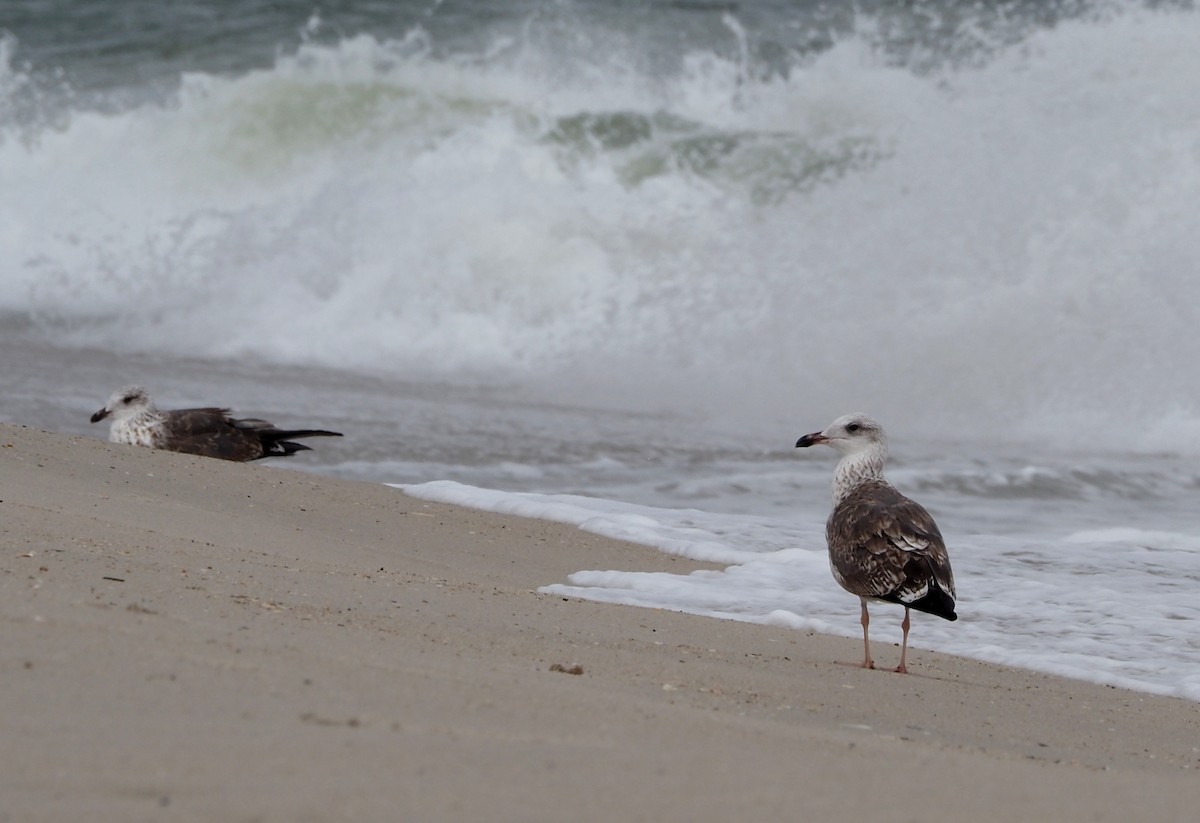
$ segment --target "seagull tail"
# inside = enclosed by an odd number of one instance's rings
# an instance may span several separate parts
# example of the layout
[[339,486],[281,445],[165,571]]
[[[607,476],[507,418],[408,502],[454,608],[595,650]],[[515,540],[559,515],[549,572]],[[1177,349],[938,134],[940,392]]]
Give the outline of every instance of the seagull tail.
[[938,616],[951,621],[957,620],[957,615],[955,611],[955,599],[935,584],[931,586],[927,594],[914,602],[905,604],[911,608]]
[[317,436],[344,436],[340,433],[322,430],[266,430],[259,432],[264,451],[261,457],[282,456],[289,456],[299,451],[312,450],[309,446],[291,441],[292,438],[299,438]]
[[279,441],[287,439],[293,439],[316,436],[344,436],[338,432],[322,430],[284,430],[270,429],[262,432],[263,438],[269,438],[273,441]]

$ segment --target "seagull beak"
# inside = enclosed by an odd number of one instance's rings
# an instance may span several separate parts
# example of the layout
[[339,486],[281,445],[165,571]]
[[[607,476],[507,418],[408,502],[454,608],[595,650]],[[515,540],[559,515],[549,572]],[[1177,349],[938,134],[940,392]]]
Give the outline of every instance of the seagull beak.
[[108,416],[111,412],[107,408],[103,408],[91,416],[90,421],[92,423],[98,422]]
[[827,442],[829,440],[820,431],[815,433],[807,434],[800,438],[796,443],[797,448],[810,446]]

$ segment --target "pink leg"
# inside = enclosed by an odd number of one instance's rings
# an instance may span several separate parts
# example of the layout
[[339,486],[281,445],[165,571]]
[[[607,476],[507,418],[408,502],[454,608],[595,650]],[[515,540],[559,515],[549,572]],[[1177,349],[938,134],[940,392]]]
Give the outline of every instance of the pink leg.
[[904,617],[902,623],[902,629],[903,633],[901,659],[899,665],[895,671],[899,673],[907,673],[906,662],[907,641],[910,625],[909,607],[906,607]]
[[875,667],[870,655],[868,630],[869,622],[869,616],[866,599],[861,599],[861,624],[863,629],[864,641],[864,661],[862,665],[863,668],[874,669]]

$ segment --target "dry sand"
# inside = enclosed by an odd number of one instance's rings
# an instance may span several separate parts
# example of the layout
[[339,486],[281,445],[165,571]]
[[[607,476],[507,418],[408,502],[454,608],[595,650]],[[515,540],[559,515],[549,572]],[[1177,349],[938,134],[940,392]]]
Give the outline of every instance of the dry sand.
[[[701,565],[548,523],[419,502],[387,487],[322,478],[266,464],[239,465],[0,425],[0,821],[159,820],[264,821],[506,821],[991,820],[1194,821],[1200,808],[1200,705],[913,650],[910,676],[855,668],[860,642],[669,612],[568,600],[535,592],[579,569],[691,570]],[[877,660],[896,657],[879,632]]]

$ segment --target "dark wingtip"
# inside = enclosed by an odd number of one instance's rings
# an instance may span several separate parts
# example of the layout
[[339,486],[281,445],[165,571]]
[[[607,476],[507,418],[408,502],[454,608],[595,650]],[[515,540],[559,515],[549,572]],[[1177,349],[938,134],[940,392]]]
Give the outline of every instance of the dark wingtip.
[[958,617],[955,611],[955,601],[949,594],[934,586],[925,596],[911,603],[905,604],[914,609],[943,618],[949,621],[956,621]]

